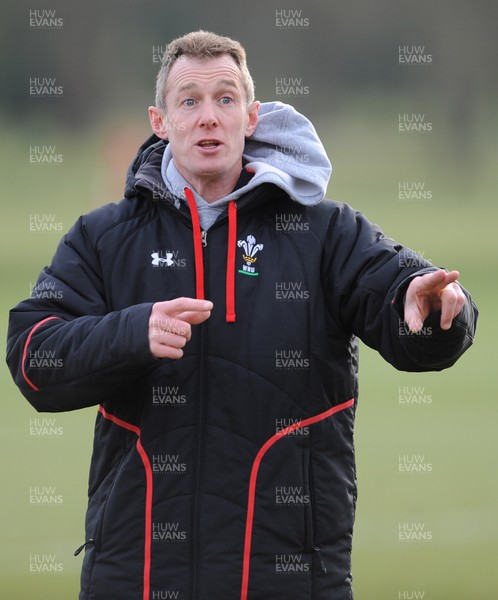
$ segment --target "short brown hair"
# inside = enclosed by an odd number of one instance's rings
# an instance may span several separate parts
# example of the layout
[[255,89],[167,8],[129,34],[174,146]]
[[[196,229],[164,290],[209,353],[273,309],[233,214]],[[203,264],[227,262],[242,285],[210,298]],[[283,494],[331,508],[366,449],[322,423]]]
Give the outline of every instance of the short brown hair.
[[245,49],[239,42],[227,37],[200,30],[175,39],[169,43],[162,59],[162,64],[157,76],[155,102],[157,107],[164,111],[166,110],[165,98],[167,77],[172,66],[180,56],[186,56],[203,60],[224,55],[228,55],[232,57],[240,70],[248,104],[254,100],[254,83],[248,69]]

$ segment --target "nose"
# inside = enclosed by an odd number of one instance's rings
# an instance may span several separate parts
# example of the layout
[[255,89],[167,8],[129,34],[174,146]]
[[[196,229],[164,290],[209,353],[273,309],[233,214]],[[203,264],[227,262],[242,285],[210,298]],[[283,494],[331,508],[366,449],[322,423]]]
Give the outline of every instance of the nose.
[[218,123],[215,107],[211,101],[207,101],[203,103],[201,112],[199,118],[199,123],[201,127],[215,127]]

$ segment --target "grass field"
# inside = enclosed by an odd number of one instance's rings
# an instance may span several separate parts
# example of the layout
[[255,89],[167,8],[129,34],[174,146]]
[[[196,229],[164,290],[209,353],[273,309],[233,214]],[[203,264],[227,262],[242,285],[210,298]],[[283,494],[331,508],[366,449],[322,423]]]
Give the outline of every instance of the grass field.
[[[470,289],[481,313],[476,343],[455,367],[443,373],[411,374],[397,372],[370,349],[362,347],[360,396],[356,433],[359,485],[359,497],[353,559],[356,598],[363,600],[419,598],[426,600],[490,600],[498,595],[498,574],[494,564],[498,552],[497,409],[496,397],[498,380],[494,357],[498,319],[495,314],[498,207],[496,203],[496,143],[479,130],[472,162],[455,153],[450,136],[433,133],[431,137],[400,135],[389,118],[375,119],[353,108],[337,128],[327,128],[321,133],[335,166],[329,196],[349,203],[383,226],[385,233],[418,251],[437,264],[461,270],[461,282]],[[77,597],[81,556],[74,558],[72,553],[84,540],[83,529],[87,475],[96,409],[55,415],[37,414],[20,395],[3,365],[0,389],[3,407],[2,498],[1,597],[22,600],[69,600]],[[2,282],[2,335],[5,340],[7,310],[21,299],[27,297],[41,267],[48,262],[62,233],[30,231],[30,215],[51,213],[66,231],[80,214],[120,196],[108,171],[123,167],[109,164],[105,136],[90,133],[74,137],[60,133],[48,137],[64,155],[63,165],[37,166],[29,164],[29,148],[36,136],[8,130],[1,142],[7,184],[3,190],[1,250]],[[397,187],[401,181],[423,182],[433,195],[428,201],[400,201]],[[418,456],[425,466],[424,472],[399,472],[400,455]],[[62,571],[53,574],[30,572],[44,556]],[[58,501],[42,504],[35,502],[40,488],[49,488]],[[413,388],[424,400],[419,404],[403,404],[403,397]],[[405,540],[400,529],[423,531],[425,539]],[[123,164],[133,157],[124,152]],[[37,139],[47,139],[43,129]],[[143,123],[143,137],[149,135]],[[50,435],[40,434],[48,427]]]

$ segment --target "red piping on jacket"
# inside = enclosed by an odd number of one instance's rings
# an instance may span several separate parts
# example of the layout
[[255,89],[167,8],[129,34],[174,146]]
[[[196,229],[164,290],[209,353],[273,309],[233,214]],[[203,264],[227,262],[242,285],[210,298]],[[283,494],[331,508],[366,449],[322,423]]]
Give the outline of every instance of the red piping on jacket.
[[34,384],[31,381],[26,374],[24,365],[27,355],[29,343],[30,343],[32,336],[39,327],[45,323],[51,320],[56,319],[60,319],[60,317],[52,316],[44,319],[35,325],[34,325],[29,334],[26,340],[23,350],[22,361],[21,365],[22,373],[23,377],[29,386],[35,391],[39,391],[39,388]]
[[[237,218],[236,203],[230,200],[228,207],[228,238],[227,261],[226,284],[226,322],[235,322],[236,318],[235,307],[235,270],[236,248],[237,226]],[[204,278],[204,269],[202,239],[202,235],[197,206],[193,192],[188,187],[184,187],[184,191],[191,215],[192,220],[195,266],[196,294],[196,298],[201,299],[205,299]]]
[[249,485],[248,501],[243,560],[243,568],[241,594],[240,599],[247,600],[249,582],[250,562],[253,523],[254,519],[255,498],[258,474],[260,465],[264,457],[270,448],[278,441],[296,430],[316,423],[324,420],[334,414],[352,406],[354,403],[354,398],[335,406],[315,416],[300,421],[278,432],[268,439],[258,452],[252,466]]
[[149,600],[150,594],[151,547],[152,535],[152,509],[153,487],[153,476],[150,461],[141,443],[140,437],[141,433],[140,428],[124,421],[110,414],[101,406],[97,409],[104,417],[117,425],[134,433],[138,436],[136,444],[137,450],[142,460],[144,466],[146,478],[145,522],[144,562],[143,585],[143,600]]

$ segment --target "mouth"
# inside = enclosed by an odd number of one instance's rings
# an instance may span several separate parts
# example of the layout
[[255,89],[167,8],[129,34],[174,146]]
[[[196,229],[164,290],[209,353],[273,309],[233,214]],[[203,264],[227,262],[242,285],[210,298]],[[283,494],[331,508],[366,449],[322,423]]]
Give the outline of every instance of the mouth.
[[219,140],[211,139],[204,139],[206,140],[202,140],[196,144],[198,146],[205,149],[212,149],[216,148],[222,144]]

